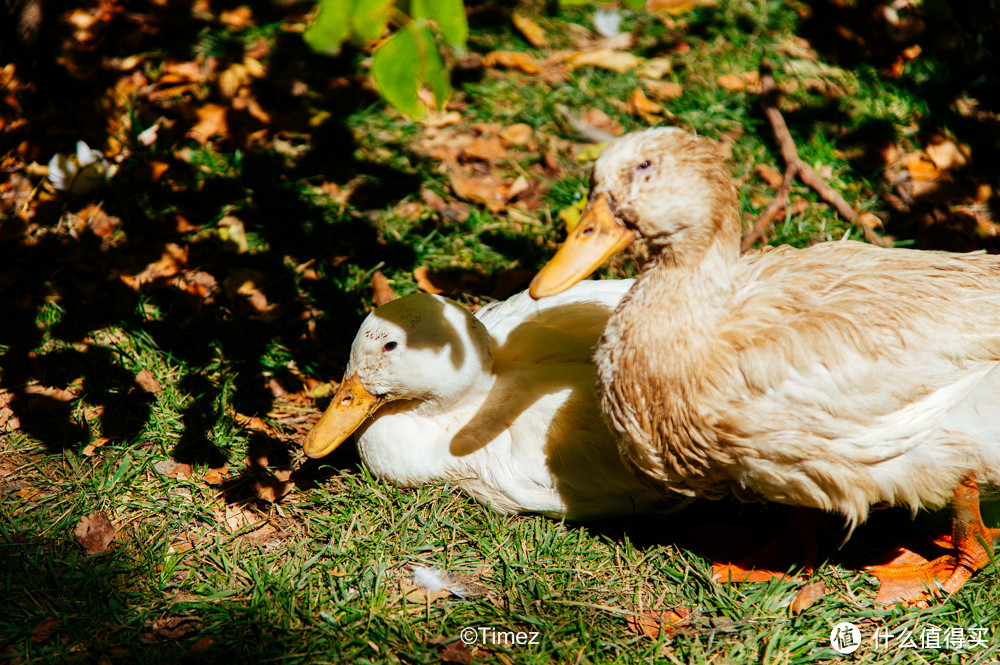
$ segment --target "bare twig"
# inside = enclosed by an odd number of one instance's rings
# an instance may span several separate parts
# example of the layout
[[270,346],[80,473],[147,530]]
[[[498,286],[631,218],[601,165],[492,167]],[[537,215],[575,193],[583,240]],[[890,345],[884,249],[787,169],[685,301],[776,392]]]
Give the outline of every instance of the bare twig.
[[758,240],[764,239],[774,219],[786,203],[793,179],[797,177],[805,184],[813,189],[825,201],[832,205],[840,216],[852,223],[861,227],[868,241],[874,244],[887,245],[887,241],[876,234],[867,225],[859,223],[860,217],[856,210],[811,167],[799,157],[795,144],[778,106],[778,90],[770,65],[762,64],[760,69],[761,99],[765,114],[772,127],[786,166],[782,182],[771,202],[752,227],[743,237],[740,250],[745,250]]

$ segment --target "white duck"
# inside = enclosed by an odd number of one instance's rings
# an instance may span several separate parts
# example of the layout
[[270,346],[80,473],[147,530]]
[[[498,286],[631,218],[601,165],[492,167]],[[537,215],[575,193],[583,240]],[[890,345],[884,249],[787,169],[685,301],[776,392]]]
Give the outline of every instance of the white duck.
[[872,505],[883,502],[913,509],[952,504],[954,556],[911,571],[912,583],[900,599],[921,600],[924,583],[936,579],[951,593],[988,560],[988,552],[1000,531],[984,527],[979,514],[978,482],[1000,482],[1000,257],[880,248],[856,242],[827,243],[804,249],[781,247],[739,255],[741,225],[735,184],[716,145],[675,128],[632,133],[611,144],[595,164],[589,202],[583,220],[531,285],[532,296],[542,297],[563,291],[637,236],[648,241],[651,257],[638,280],[611,318],[596,355],[602,407],[621,439],[622,456],[642,474],[670,488],[710,497],[734,491],[785,503],[841,512],[852,525],[865,519]]
[[610,314],[633,282],[627,281],[584,282],[557,297],[538,304],[525,292],[483,308],[475,315],[456,303],[438,296],[417,293],[388,303],[369,313],[355,338],[343,381],[326,412],[304,441],[305,454],[316,459],[328,454],[358,429],[357,445],[363,462],[379,477],[407,486],[449,481],[500,512],[534,512],[575,519],[634,513],[671,505],[632,476],[621,461],[614,438],[603,421],[595,392],[596,376],[591,354]]

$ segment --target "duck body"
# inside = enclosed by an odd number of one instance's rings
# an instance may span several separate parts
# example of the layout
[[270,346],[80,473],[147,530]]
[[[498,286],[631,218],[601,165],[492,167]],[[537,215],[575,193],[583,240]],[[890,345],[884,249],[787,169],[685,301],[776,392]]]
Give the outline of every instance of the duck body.
[[725,266],[720,260],[687,267],[653,263],[612,317],[596,357],[603,407],[623,439],[622,453],[632,466],[671,487],[706,496],[749,493],[775,501],[841,512],[854,524],[865,519],[870,505],[883,502],[916,508],[944,506],[963,477],[974,470],[985,480],[1000,481],[1000,261],[996,257],[880,248],[856,242],[837,242],[801,250],[785,247],[753,253]]
[[[458,304],[438,296],[415,294],[386,304],[369,315],[354,342],[346,375],[358,378],[366,393],[385,396],[384,402],[357,427],[357,444],[362,461],[379,477],[406,486],[448,481],[500,512],[530,512],[579,519],[635,513],[666,506],[660,494],[649,489],[628,470],[618,454],[615,438],[603,421],[595,390],[596,376],[592,353],[610,314],[633,281],[585,282],[552,300],[538,304],[525,293],[483,308],[475,316]],[[318,442],[323,438],[321,422],[306,443],[307,454],[325,453]],[[336,396],[330,410],[339,408]]]
[[[831,242],[804,249],[772,248],[739,256],[741,226],[735,184],[715,144],[674,128],[635,132],[612,143],[596,162],[587,210],[573,233],[531,284],[531,295],[543,299],[573,284],[634,238],[641,237],[649,246],[650,260],[611,317],[596,354],[602,408],[618,436],[622,458],[639,473],[668,490],[713,498],[730,493],[842,513],[853,528],[877,502],[919,509],[952,503],[955,555],[932,572],[952,592],[989,559],[977,540],[993,543],[1000,531],[985,528],[979,515],[978,484],[1000,484],[1000,258],[994,256],[880,248],[854,242]],[[915,578],[908,592],[915,598],[927,580]]]

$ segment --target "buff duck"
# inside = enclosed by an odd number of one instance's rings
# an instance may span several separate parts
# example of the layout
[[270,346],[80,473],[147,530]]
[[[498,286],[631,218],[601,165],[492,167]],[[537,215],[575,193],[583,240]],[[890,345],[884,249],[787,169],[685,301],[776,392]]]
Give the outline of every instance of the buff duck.
[[305,454],[313,459],[326,456],[357,430],[357,446],[363,462],[379,477],[408,487],[447,480],[500,512],[533,512],[579,520],[669,507],[660,495],[646,488],[624,467],[614,437],[603,422],[595,391],[596,377],[592,354],[609,315],[632,284],[632,280],[584,282],[556,297],[537,304],[526,292],[484,307],[475,315],[450,299],[419,293],[394,300],[370,312],[353,342],[344,378],[328,409],[303,442]]
[[709,498],[731,493],[843,514],[851,528],[864,520],[875,503],[920,509],[952,506],[952,552],[927,564],[880,573],[898,579],[896,601],[925,602],[931,592],[952,593],[988,561],[999,530],[985,527],[979,513],[979,485],[1000,482],[1000,257],[877,247],[847,240],[804,248],[768,248],[739,256],[741,227],[735,183],[716,144],[676,128],[654,128],[627,135],[612,143],[596,162],[585,216],[529,287],[532,297],[545,298],[564,291],[638,236],[646,241],[651,255],[636,282],[610,318],[596,354],[602,409],[618,436],[623,459],[639,473],[671,489]]

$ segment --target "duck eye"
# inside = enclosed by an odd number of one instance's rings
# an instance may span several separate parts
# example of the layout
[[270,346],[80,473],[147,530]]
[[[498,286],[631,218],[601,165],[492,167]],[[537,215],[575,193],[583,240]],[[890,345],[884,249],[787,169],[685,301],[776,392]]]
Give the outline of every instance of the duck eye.
[[651,162],[647,160],[639,164],[636,169],[637,170],[639,171],[647,169],[651,166]]
[[395,341],[391,341],[387,343],[386,343],[383,348],[384,351],[391,351],[395,349],[398,345],[399,344]]

